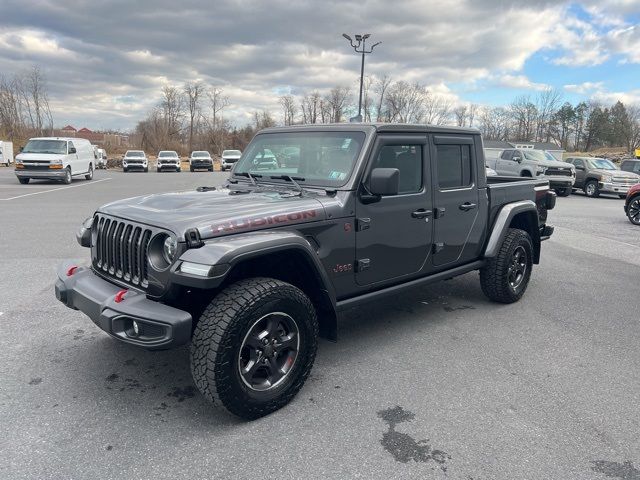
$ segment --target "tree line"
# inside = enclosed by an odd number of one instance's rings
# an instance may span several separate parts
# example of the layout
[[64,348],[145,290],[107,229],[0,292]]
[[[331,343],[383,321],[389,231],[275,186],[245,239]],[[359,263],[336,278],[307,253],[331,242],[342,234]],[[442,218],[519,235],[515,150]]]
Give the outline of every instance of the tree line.
[[624,147],[628,152],[640,146],[640,105],[626,106],[620,101],[608,106],[594,100],[580,102],[575,105],[562,100],[561,94],[555,90],[548,89],[539,93],[535,96],[525,95],[518,97],[506,107],[480,108],[477,117],[477,124],[486,139],[492,140],[515,141],[519,140],[556,143],[562,148],[569,151],[588,151],[602,147]]
[[[388,75],[365,77],[363,84],[362,109],[363,121],[370,122],[414,123],[478,127],[487,140],[552,142],[569,151],[588,151],[601,147],[623,147],[630,151],[640,146],[640,105],[625,105],[619,101],[610,106],[593,100],[573,104],[563,100],[561,92],[549,88],[534,95],[521,95],[505,106],[492,107],[473,104],[454,104],[449,97],[437,94],[420,82],[394,81]],[[181,86],[163,86],[159,103],[136,125],[130,136],[130,144],[151,152],[163,149],[174,149],[184,154],[201,148],[219,154],[224,149],[243,149],[259,129],[279,125],[334,123],[345,122],[358,113],[358,86],[336,86],[324,92],[316,90],[297,95],[286,94],[277,98],[278,110],[261,109],[251,112],[251,122],[241,128],[226,115],[232,103],[222,87],[201,82],[187,82]],[[0,137],[21,141],[33,136],[52,134],[54,125],[45,75],[37,65],[10,76],[0,75]]]

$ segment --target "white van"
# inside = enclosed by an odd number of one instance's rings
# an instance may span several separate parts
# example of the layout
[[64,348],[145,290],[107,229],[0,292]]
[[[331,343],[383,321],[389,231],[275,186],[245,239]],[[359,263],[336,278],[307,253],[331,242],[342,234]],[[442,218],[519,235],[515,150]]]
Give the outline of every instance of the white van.
[[22,150],[20,154],[15,157],[15,174],[21,184],[27,184],[31,178],[59,180],[67,184],[71,183],[73,177],[83,176],[88,180],[92,180],[95,164],[94,149],[88,140],[77,138],[53,137],[41,137],[30,139]]
[[13,143],[8,141],[0,141],[0,163],[4,164],[7,166],[13,162]]

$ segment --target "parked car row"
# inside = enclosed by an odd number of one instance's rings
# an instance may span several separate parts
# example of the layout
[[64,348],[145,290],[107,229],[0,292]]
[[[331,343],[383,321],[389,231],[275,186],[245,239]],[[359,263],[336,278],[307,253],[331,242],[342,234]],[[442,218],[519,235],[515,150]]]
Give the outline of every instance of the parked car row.
[[574,190],[582,189],[588,197],[597,197],[602,193],[617,194],[620,198],[625,198],[631,186],[640,183],[640,175],[632,172],[619,169],[614,163],[607,159],[602,158],[584,157],[571,157],[564,160],[568,163],[574,166],[576,171],[576,180],[574,184]]
[[[142,170],[147,173],[149,166],[149,161],[144,151],[140,150],[128,150],[123,157],[123,171],[127,172],[131,170]],[[158,153],[156,166],[157,172],[161,172],[165,170],[181,171],[181,159],[176,151],[163,150]],[[198,169],[205,169],[211,172],[213,171],[213,159],[208,151],[193,151],[190,155],[188,160],[191,173]],[[225,150],[222,155],[221,166],[222,170],[230,169],[241,156],[240,150]]]

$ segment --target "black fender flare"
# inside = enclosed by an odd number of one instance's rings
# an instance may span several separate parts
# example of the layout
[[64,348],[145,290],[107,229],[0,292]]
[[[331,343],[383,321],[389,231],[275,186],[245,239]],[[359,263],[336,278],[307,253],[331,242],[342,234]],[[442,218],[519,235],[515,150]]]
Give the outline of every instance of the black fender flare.
[[536,264],[539,260],[540,241],[540,233],[538,215],[536,204],[531,200],[523,200],[504,205],[498,213],[494,222],[484,250],[484,258],[490,258],[495,257],[498,253],[513,219],[518,215],[524,213],[528,213],[531,218],[535,218],[534,225],[530,232],[534,246],[534,261]]
[[[241,263],[267,256],[274,253],[291,252],[302,254],[314,276],[314,280],[320,291],[316,293],[320,305],[316,305],[321,326],[321,335],[332,340],[337,339],[337,322],[336,295],[332,284],[312,244],[303,236],[294,231],[272,230],[262,230],[260,231],[221,237],[205,240],[203,247],[186,250],[171,269],[171,282],[180,285],[208,290],[220,287],[230,275],[234,268]],[[207,267],[209,272],[206,277],[189,274],[180,270],[185,262]]]

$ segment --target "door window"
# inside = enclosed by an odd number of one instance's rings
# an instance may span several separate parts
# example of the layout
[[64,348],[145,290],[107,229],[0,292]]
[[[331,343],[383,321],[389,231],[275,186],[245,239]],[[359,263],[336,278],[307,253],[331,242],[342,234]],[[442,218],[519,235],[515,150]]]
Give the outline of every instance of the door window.
[[70,152],[73,147],[74,149],[74,144],[70,141],[68,143],[68,152]]
[[441,189],[467,187],[472,184],[472,172],[470,148],[471,146],[467,144],[461,144],[459,145],[436,145],[437,169],[438,184]]
[[422,190],[423,180],[423,164],[422,145],[385,145],[380,150],[373,164],[372,168],[397,168],[399,171],[399,194],[408,194],[417,193]]
[[513,154],[513,150],[504,150],[500,158],[502,159],[509,160],[511,159]]
[[579,159],[574,159],[573,163],[575,167],[584,167],[584,163],[583,160]]

